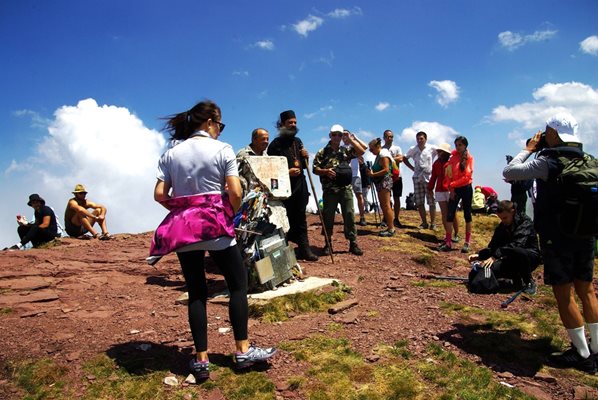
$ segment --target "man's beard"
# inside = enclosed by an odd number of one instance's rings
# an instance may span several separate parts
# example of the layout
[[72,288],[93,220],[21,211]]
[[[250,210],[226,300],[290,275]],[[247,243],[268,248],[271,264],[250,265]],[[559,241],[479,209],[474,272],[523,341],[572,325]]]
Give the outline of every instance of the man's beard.
[[293,137],[294,136],[298,133],[299,129],[295,127],[288,128],[286,127],[282,127],[278,129],[281,136],[289,137]]

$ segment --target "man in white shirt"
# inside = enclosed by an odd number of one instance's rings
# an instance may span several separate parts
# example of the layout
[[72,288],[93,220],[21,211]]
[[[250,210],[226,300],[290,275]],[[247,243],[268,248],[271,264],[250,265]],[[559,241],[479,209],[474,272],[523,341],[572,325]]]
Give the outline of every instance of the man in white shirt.
[[393,145],[394,133],[390,130],[386,130],[383,135],[384,141],[384,145],[381,147],[388,149],[393,159],[399,168],[400,174],[398,179],[393,182],[392,193],[394,204],[394,219],[393,223],[396,228],[401,228],[402,226],[399,219],[399,215],[401,206],[400,198],[401,198],[403,189],[402,172],[400,166],[403,159],[402,151],[400,147],[396,145]]
[[[359,212],[360,216],[360,219],[357,225],[363,226],[367,225],[365,218],[365,205],[363,193],[362,182],[362,178],[360,172],[360,164],[363,163],[363,157],[361,154],[360,156],[351,160],[350,164],[352,171],[352,188],[356,198]],[[347,136],[343,136],[343,142],[345,146],[350,146],[349,140],[344,139],[350,135],[364,150],[368,147],[366,143],[361,140],[347,130]]]
[[[413,181],[415,197],[415,202],[421,218],[422,224],[418,227],[421,229],[436,229],[435,220],[436,209],[435,205],[435,201],[432,194],[426,189],[431,175],[433,160],[435,153],[434,147],[426,145],[427,139],[427,134],[421,131],[416,134],[417,145],[410,148],[407,153],[403,158],[403,163],[414,172],[413,177]],[[430,225],[428,225],[426,217],[425,202],[426,198],[430,212]],[[410,162],[409,159],[413,160],[413,166]]]

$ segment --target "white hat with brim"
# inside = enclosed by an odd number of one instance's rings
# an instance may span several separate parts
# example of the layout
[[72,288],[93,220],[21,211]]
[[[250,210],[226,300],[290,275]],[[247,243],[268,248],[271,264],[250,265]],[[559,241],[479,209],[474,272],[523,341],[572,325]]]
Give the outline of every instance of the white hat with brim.
[[335,124],[330,128],[330,132],[344,132],[343,126],[339,124]]
[[578,124],[574,117],[567,113],[563,112],[555,115],[550,118],[546,121],[546,126],[551,128],[557,131],[559,138],[565,143],[581,143],[581,141],[576,134],[578,126]]
[[451,146],[447,143],[442,143],[438,145],[437,144],[436,149],[437,151],[441,151],[451,154]]

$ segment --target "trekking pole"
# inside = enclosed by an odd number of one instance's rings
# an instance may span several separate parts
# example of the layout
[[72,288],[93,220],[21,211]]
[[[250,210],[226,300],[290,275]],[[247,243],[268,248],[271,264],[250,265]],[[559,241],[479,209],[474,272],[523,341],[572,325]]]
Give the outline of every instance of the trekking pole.
[[501,304],[501,308],[507,308],[509,304],[510,304],[515,300],[519,297],[518,296],[522,294],[524,290],[525,289],[521,289],[513,294],[513,295],[503,302]]
[[322,213],[322,211],[319,206],[316,196],[316,192],[311,173],[310,174],[309,166],[307,158],[303,158],[305,166],[310,183],[312,191],[313,196],[316,203],[316,206],[318,210],[318,214],[321,222],[326,243],[330,252],[330,256],[333,264],[334,264],[334,260],[332,248],[331,244],[330,239],[326,230]]
[[[372,188],[370,184],[370,187],[366,193],[365,199],[366,203],[368,206],[369,208],[369,203],[367,195],[368,195],[368,192],[374,192],[372,191],[376,189],[374,188]],[[374,216],[375,220],[375,224],[378,225],[378,216],[375,210]],[[372,193],[372,202],[371,207],[375,208],[375,206],[373,198],[374,195]]]
[[377,191],[374,183],[374,186],[372,192],[373,200],[375,209],[375,214],[377,217],[376,223],[378,224],[377,220],[379,220],[381,225],[383,221],[383,216],[379,214],[381,212],[379,203]]
[[451,281],[468,282],[468,278],[466,277],[452,276],[446,276],[427,274],[420,274],[421,278],[426,279],[431,279],[446,280]]

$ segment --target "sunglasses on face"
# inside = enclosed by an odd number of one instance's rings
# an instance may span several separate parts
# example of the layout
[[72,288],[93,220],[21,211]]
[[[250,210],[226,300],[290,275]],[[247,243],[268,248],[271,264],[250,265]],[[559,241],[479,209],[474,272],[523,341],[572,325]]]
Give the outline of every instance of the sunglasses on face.
[[340,132],[331,132],[331,136],[334,137],[342,137],[343,134]]
[[219,128],[219,132],[222,133],[226,125],[224,123],[217,121],[211,121],[216,124],[217,124]]

